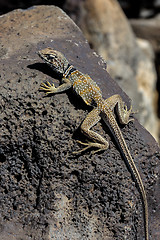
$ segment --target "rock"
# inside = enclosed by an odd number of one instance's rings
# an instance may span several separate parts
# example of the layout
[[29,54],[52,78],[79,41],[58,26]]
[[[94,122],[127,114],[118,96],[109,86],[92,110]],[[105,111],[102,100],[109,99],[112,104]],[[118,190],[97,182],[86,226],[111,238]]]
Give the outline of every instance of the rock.
[[142,38],[147,40],[151,43],[153,47],[155,52],[159,52],[160,50],[160,15],[159,13],[156,17],[149,19],[131,19],[130,21],[131,27],[132,25],[133,30],[138,38]]
[[[160,116],[160,107],[159,109],[160,103],[160,99],[159,95],[160,89],[160,80],[159,82],[160,76],[160,47],[160,15],[159,13],[156,17],[149,19],[137,19],[130,20],[131,25],[137,37],[141,38],[148,41],[152,46],[154,50],[156,57],[155,61],[156,65],[157,75],[157,83],[155,83],[153,76],[153,64],[152,64],[148,62],[145,67],[143,64],[141,71],[140,72],[144,71],[143,72],[143,76],[145,76],[146,80],[145,79],[143,81],[145,80],[145,85],[142,86],[146,86],[146,82],[148,85],[149,83],[148,88],[151,87],[150,89],[155,89],[155,86],[149,86],[152,84],[157,85],[157,93],[152,94],[153,97],[151,99],[151,95],[148,95],[148,90],[144,95],[144,101],[145,99],[148,106],[148,101],[150,102],[154,102],[154,109],[151,111],[146,111],[146,115],[150,115],[150,121],[149,122],[147,121],[145,125],[146,128],[150,131],[152,131],[149,129],[153,128],[152,126],[156,126],[154,131],[155,133],[152,132],[153,136],[158,140],[157,136],[156,135],[159,135],[159,130],[157,124],[155,125],[155,119],[151,119],[152,118],[154,118],[153,111],[154,111],[158,112],[158,116]],[[143,93],[144,91],[146,87],[144,87],[143,89]],[[149,70],[148,72],[148,68],[149,66]],[[156,132],[157,134],[155,135]]]
[[[17,10],[1,16],[0,21],[0,35],[1,39],[0,62],[1,86],[0,96],[1,108],[0,122],[1,126],[0,137],[0,200],[1,204],[0,223],[1,228],[0,235],[1,239],[66,239],[139,239],[144,236],[143,221],[143,210],[139,192],[108,128],[101,123],[97,124],[94,129],[110,141],[110,147],[108,151],[93,155],[89,151],[77,156],[71,153],[80,147],[75,140],[84,138],[78,128],[90,109],[77,97],[70,91],[66,93],[48,97],[44,97],[44,93],[38,91],[41,82],[54,81],[57,85],[59,77],[38,58],[37,51],[48,46],[62,51],[72,64],[81,71],[90,75],[99,85],[103,91],[104,99],[116,93],[120,94],[129,107],[129,99],[107,72],[105,68],[105,62],[91,50],[80,30],[64,12],[55,6],[40,6],[31,8],[25,11]],[[160,209],[158,204],[160,196],[159,189],[159,148],[150,134],[136,120],[120,128],[140,173],[147,193],[149,208],[150,233],[153,240],[160,237],[159,230]]]
[[[91,0],[84,1],[83,9],[84,15],[81,25],[81,29],[88,40],[92,48],[107,61],[107,69],[110,74],[117,82],[120,86],[129,96],[132,100],[134,109],[140,113],[136,116],[142,125],[158,140],[159,136],[158,130],[159,126],[155,109],[157,107],[157,103],[155,100],[155,94],[157,97],[157,93],[155,89],[157,78],[154,63],[154,57],[147,56],[140,47],[126,18],[117,2],[112,0],[95,0],[94,2]],[[150,91],[150,96],[146,93],[144,88],[142,91],[142,84],[140,87],[140,81],[145,83],[145,78],[147,78],[146,82],[152,82],[153,86]],[[149,67],[145,75],[146,66],[145,65]],[[146,102],[146,94],[149,99]],[[153,56],[153,50],[151,50]]]
[[137,41],[138,45],[143,52],[143,54],[141,58],[139,58],[136,75],[136,80],[138,84],[138,92],[141,93],[142,99],[141,104],[140,102],[141,108],[142,109],[143,109],[142,113],[138,114],[141,124],[146,127],[147,130],[152,133],[153,136],[158,140],[159,135],[159,131],[158,118],[156,115],[157,105],[158,93],[156,89],[156,83],[157,77],[154,64],[154,54],[153,49],[151,45],[148,41],[141,39],[137,39]]

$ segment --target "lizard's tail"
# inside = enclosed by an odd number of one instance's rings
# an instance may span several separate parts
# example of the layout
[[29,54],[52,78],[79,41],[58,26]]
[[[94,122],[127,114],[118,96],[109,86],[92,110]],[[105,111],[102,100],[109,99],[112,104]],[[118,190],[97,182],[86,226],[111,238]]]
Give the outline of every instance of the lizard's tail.
[[[134,178],[136,181],[142,197],[144,209],[144,214],[145,236],[145,240],[149,240],[148,221],[148,206],[147,199],[143,183],[140,175],[135,164],[131,155],[129,151],[123,136],[119,127],[114,117],[115,116],[110,116],[110,118],[108,119],[103,118],[104,122],[106,119],[107,123],[109,120],[109,124],[106,125],[110,126],[110,129],[111,131],[115,137],[115,139],[120,149],[122,154],[127,162]],[[112,129],[111,127],[112,125]]]

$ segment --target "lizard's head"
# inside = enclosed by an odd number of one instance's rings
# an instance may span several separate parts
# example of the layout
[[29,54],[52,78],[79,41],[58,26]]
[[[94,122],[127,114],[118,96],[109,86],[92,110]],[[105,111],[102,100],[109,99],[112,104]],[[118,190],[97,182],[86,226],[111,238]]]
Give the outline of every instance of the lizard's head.
[[46,62],[51,68],[58,73],[63,74],[64,72],[67,68],[69,63],[68,61],[62,53],[58,51],[54,50],[51,48],[46,48],[38,52],[38,54],[44,62]]

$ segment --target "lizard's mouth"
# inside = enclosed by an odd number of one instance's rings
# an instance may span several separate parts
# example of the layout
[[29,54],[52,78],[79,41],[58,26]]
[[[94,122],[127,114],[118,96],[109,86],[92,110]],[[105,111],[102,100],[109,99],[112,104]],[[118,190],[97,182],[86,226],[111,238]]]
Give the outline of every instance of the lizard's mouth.
[[37,53],[42,60],[49,65],[51,64],[48,58],[39,51],[38,53]]
[[37,52],[37,53],[39,57],[43,60],[44,60],[44,58],[40,51]]

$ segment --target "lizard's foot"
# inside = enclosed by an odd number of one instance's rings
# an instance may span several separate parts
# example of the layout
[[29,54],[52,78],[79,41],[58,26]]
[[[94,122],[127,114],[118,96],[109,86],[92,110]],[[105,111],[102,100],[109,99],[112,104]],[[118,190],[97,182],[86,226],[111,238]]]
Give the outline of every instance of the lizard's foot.
[[39,90],[40,90],[46,91],[46,95],[47,94],[55,93],[56,91],[56,89],[53,83],[51,86],[50,82],[47,81],[47,84],[43,83],[41,83]]
[[134,118],[130,118],[129,120],[129,118],[132,113],[135,113],[133,112],[132,111],[132,104],[129,110],[125,104],[124,107],[123,111],[120,116],[120,122],[123,124],[127,124],[131,121],[134,121]]
[[78,140],[76,141],[82,145],[83,145],[87,146],[82,149],[74,152],[72,153],[75,154],[80,153],[90,148],[95,147],[99,149],[92,151],[91,152],[92,154],[97,153],[97,152],[107,150],[109,146],[108,142],[107,141],[107,145],[98,143],[91,142],[85,143]]

